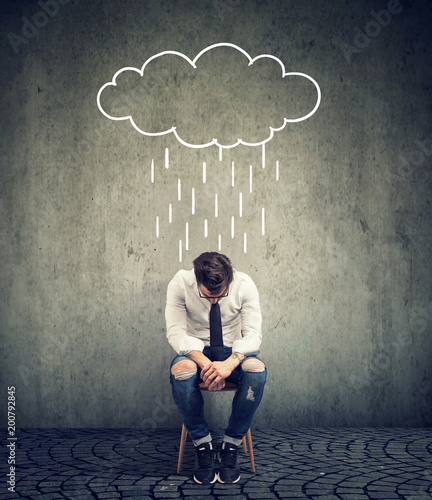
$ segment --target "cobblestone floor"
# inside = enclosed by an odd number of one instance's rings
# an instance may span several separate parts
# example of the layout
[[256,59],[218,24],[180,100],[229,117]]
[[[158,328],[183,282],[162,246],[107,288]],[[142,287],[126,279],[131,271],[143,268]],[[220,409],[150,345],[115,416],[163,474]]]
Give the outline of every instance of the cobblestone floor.
[[[7,438],[2,439],[0,500],[16,498],[43,499],[161,499],[184,498],[192,500],[209,499],[235,500],[264,499],[336,499],[349,500],[372,499],[401,499],[420,500],[432,498],[432,429],[320,429],[252,430],[257,473],[251,474],[249,458],[242,451],[240,461],[242,472],[240,482],[234,485],[215,484],[208,486],[196,485],[191,478],[194,460],[194,449],[189,439],[186,446],[182,475],[176,475],[176,468],[180,430],[134,430],[88,429],[70,430],[39,429],[19,431],[17,435],[17,464],[15,493],[8,491],[7,479],[9,451]],[[222,435],[222,431],[214,433],[216,444]]]

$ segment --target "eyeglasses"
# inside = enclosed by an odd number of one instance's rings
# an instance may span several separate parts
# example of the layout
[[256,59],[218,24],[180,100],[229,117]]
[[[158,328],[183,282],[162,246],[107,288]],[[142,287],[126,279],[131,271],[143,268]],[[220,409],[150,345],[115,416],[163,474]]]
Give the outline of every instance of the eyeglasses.
[[211,296],[203,295],[200,290],[199,285],[198,287],[198,292],[200,297],[206,299],[221,299],[228,296],[229,292],[229,289],[225,294],[218,296]]

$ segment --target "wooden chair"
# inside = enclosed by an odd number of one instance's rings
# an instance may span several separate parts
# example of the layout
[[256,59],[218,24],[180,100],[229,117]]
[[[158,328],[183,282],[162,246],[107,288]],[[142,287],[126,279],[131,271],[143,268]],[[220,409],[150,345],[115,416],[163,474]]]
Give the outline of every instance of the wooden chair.
[[[251,431],[248,429],[246,436],[243,437],[243,447],[245,453],[249,452],[251,467],[252,472],[255,472],[255,468],[253,451]],[[183,423],[182,427],[180,443],[178,459],[177,474],[180,474],[182,466],[183,457],[185,445],[187,437],[187,432],[185,427]],[[203,383],[200,384],[200,390],[204,392],[213,393],[213,394],[223,392],[237,392],[238,385],[234,383],[230,382],[226,382],[225,386],[222,390],[218,391],[209,391]]]

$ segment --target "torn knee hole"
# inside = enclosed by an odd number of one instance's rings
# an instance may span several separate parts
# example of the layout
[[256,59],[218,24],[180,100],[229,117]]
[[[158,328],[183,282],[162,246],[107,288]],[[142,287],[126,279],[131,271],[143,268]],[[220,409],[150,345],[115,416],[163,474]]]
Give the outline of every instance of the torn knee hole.
[[183,380],[188,379],[194,376],[197,372],[197,367],[194,362],[193,364],[193,368],[190,363],[181,364],[183,363],[179,362],[172,367],[171,372],[177,380]]
[[191,378],[196,372],[196,369],[192,370],[181,370],[173,372],[175,379],[179,380],[183,380]]
[[265,368],[265,367],[264,363],[258,360],[254,359],[248,359],[243,362],[242,367],[244,371],[253,372],[263,372]]

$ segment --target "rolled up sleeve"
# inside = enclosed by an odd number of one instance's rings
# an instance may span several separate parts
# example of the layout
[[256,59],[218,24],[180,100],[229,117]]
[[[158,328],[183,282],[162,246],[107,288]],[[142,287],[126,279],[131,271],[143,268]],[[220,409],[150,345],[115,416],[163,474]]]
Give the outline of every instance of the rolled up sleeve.
[[203,351],[204,343],[201,339],[187,335],[187,311],[185,303],[185,291],[182,285],[174,278],[169,284],[167,291],[167,297],[165,313],[166,325],[166,335],[169,343],[179,355],[184,355],[193,350]]
[[241,312],[242,334],[242,338],[234,341],[232,348],[234,352],[238,352],[245,355],[256,355],[260,352],[260,348],[262,340],[262,333],[261,329],[262,323],[262,318],[258,290],[250,277],[242,286],[240,291],[241,297]]

